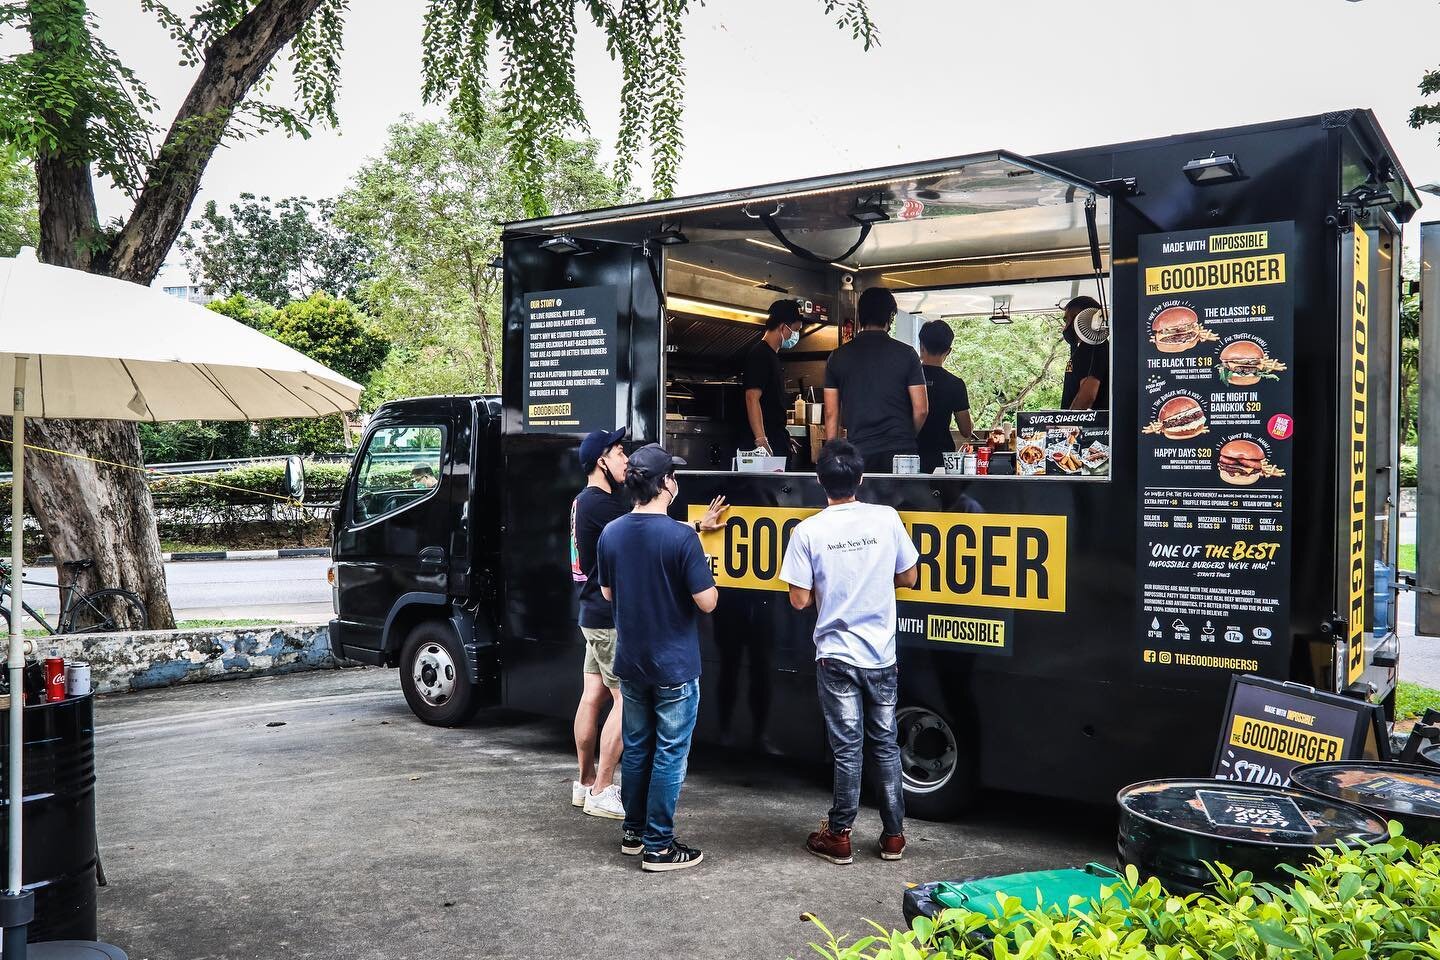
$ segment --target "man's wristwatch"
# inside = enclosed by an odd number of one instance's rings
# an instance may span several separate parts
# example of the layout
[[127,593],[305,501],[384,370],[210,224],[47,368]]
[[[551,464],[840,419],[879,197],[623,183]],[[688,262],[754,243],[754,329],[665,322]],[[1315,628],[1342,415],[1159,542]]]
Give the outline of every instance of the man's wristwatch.
[[697,520],[692,522],[692,526],[697,534],[702,532],[701,521]]

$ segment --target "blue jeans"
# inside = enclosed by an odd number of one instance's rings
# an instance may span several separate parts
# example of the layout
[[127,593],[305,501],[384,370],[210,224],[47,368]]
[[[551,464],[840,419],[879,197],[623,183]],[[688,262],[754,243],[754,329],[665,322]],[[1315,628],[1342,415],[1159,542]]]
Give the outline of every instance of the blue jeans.
[[688,757],[700,699],[699,678],[678,685],[666,686],[621,681],[623,742],[621,795],[625,811],[624,830],[641,834],[645,851],[654,852],[668,848],[674,839],[674,815],[687,767]]
[[879,803],[884,834],[893,836],[903,834],[903,795],[896,716],[898,674],[895,666],[867,670],[827,657],[816,662],[817,688],[834,762],[833,804],[829,814],[829,827],[836,832],[852,828],[859,808],[862,768],[862,746],[867,749],[879,783]]

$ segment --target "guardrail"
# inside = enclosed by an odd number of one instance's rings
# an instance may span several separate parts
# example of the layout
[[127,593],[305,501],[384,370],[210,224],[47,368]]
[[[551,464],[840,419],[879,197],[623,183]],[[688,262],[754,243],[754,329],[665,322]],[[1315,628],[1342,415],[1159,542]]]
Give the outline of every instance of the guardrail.
[[[283,462],[286,456],[271,456],[267,457],[238,458],[202,461],[194,461],[154,464],[146,465],[145,469],[151,472],[166,475],[179,475],[211,473],[250,465]],[[354,453],[333,453],[308,456],[304,458],[307,462],[330,463],[348,463],[354,458]],[[0,472],[0,482],[10,482],[12,478],[11,472]],[[403,452],[397,456],[407,456]],[[384,458],[383,452],[379,457]]]

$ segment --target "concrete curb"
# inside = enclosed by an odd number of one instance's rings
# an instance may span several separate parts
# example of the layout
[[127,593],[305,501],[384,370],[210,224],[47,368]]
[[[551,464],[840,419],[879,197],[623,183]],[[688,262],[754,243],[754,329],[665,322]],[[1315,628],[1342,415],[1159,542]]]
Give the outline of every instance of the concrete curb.
[[[162,554],[162,562],[185,562],[239,560],[266,560],[311,557],[328,557],[332,554],[330,548],[322,547],[303,547],[263,550],[206,551],[186,552],[167,552]],[[37,566],[55,566],[55,558],[48,554],[31,561]]]

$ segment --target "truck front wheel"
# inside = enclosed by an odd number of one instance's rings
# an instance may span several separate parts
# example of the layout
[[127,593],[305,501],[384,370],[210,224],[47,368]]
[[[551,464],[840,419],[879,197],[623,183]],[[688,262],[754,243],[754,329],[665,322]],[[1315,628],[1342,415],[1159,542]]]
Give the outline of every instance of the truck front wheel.
[[901,756],[902,781],[907,816],[923,820],[940,821],[954,818],[972,805],[975,797],[975,780],[972,755],[957,736],[955,727],[945,715],[927,707],[913,704],[900,707],[896,716]]
[[458,726],[469,720],[478,706],[478,697],[466,670],[463,649],[447,624],[435,621],[427,621],[419,624],[410,632],[402,648],[399,666],[404,696],[415,715],[425,723],[440,726]]

